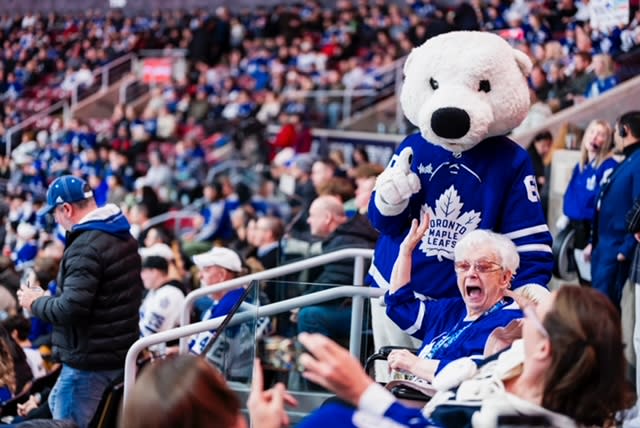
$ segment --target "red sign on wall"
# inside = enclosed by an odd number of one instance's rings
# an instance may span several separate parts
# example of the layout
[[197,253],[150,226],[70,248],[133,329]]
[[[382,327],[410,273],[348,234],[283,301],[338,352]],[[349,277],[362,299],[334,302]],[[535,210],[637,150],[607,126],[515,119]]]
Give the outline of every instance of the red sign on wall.
[[143,82],[149,84],[162,84],[171,83],[173,63],[173,58],[145,58],[143,64]]

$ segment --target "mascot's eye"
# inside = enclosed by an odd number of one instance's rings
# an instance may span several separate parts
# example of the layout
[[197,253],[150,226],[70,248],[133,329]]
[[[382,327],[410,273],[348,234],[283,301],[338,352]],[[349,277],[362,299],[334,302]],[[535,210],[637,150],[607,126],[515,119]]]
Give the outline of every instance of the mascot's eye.
[[437,90],[439,88],[439,84],[435,79],[431,78],[429,79],[429,83],[431,87],[433,90]]
[[483,92],[487,93],[491,91],[491,86],[489,80],[481,80],[479,86],[479,91],[483,91]]

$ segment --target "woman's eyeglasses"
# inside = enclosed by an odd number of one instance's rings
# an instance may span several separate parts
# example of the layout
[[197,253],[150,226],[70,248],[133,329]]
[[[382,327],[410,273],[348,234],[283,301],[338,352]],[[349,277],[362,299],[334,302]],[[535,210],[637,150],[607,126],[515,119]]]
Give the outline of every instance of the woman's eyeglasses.
[[538,331],[545,337],[548,339],[549,335],[546,329],[542,323],[536,312],[535,308],[535,304],[532,302],[528,302],[520,308],[524,314],[526,319],[530,320]]
[[503,269],[499,263],[491,261],[485,260],[478,260],[472,263],[468,261],[458,261],[454,263],[454,268],[457,272],[462,273],[468,272],[473,266],[475,272],[480,273],[488,273],[496,271]]

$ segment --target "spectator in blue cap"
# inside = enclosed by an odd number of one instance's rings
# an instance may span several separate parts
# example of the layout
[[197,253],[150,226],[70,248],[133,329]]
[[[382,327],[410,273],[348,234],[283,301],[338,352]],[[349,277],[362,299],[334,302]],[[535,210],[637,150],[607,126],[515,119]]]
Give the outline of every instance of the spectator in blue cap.
[[58,178],[48,188],[45,207],[40,213],[53,215],[57,223],[67,232],[65,249],[61,260],[57,295],[48,295],[40,288],[23,287],[17,292],[20,305],[32,312],[34,316],[53,325],[52,340],[54,358],[62,363],[62,370],[49,396],[49,404],[54,420],[72,420],[81,428],[88,426],[107,387],[122,375],[127,351],[138,338],[139,309],[142,298],[141,264],[137,241],[130,235],[130,225],[120,209],[112,203],[98,208],[92,190],[85,181],[75,176],[66,175]]

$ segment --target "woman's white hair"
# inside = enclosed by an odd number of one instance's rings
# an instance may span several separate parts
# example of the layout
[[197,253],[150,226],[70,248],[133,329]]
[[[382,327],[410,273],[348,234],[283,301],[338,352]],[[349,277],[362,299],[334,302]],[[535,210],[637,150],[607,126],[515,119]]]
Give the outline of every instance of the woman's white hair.
[[460,239],[454,249],[455,260],[462,260],[467,256],[480,247],[487,248],[498,254],[499,262],[503,268],[509,271],[514,275],[519,266],[520,259],[515,245],[510,239],[503,235],[486,230],[482,230],[478,229],[470,232]]

